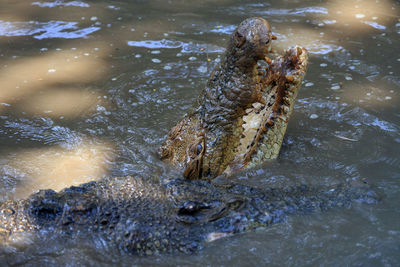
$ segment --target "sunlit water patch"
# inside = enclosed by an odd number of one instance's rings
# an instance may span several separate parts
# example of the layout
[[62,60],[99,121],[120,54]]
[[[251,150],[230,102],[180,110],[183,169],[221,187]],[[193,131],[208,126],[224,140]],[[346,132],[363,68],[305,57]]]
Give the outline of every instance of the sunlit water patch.
[[44,119],[37,120],[21,120],[18,122],[6,121],[4,125],[5,129],[3,136],[7,135],[12,132],[17,142],[23,143],[36,142],[46,146],[21,148],[9,153],[9,155],[0,159],[1,164],[0,173],[4,180],[1,189],[3,192],[1,201],[7,200],[7,198],[21,198],[26,197],[39,189],[51,188],[55,190],[60,190],[73,184],[77,185],[81,183],[86,182],[104,177],[108,171],[108,167],[113,161],[114,154],[112,145],[106,141],[89,139],[82,134],[65,127],[57,125],[50,119]]
[[65,148],[58,146],[36,149],[27,149],[12,153],[9,157],[1,160],[0,174],[4,178],[6,182],[5,186],[1,188],[2,194],[0,201],[6,201],[8,198],[15,199],[25,198],[40,189],[45,189],[49,188],[58,191],[66,187],[104,178],[108,172],[108,166],[112,162],[113,154],[113,149],[110,144],[97,142],[92,140],[84,140],[83,142],[75,144],[74,148]]

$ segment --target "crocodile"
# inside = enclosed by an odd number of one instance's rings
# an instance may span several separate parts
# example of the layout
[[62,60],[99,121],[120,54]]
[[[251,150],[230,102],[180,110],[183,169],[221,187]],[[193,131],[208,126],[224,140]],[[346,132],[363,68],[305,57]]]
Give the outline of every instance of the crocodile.
[[270,57],[275,55],[272,49],[272,40],[276,40],[267,21],[261,18],[249,18],[242,22],[232,34],[220,63],[214,69],[200,97],[196,102],[194,107],[176,126],[171,129],[159,153],[162,159],[182,169],[185,178],[192,179],[212,179],[220,175],[230,176],[233,172],[254,166],[268,160],[277,158],[294,104],[298,91],[306,73],[308,62],[307,50],[298,46],[289,49],[281,56]]
[[202,248],[209,242],[253,229],[266,227],[272,224],[285,221],[289,214],[308,214],[327,210],[336,207],[349,208],[357,202],[366,203],[376,203],[379,199],[379,195],[370,185],[361,183],[359,185],[341,184],[323,187],[300,185],[287,186],[283,188],[259,188],[221,177],[211,181],[178,178],[172,181],[160,182],[156,179],[129,177],[114,177],[67,188],[57,193],[52,190],[42,190],[23,200],[6,202],[0,205],[0,243],[3,247],[12,246],[19,240],[27,239],[36,242],[47,242],[58,235],[66,244],[70,240],[92,240],[94,246],[105,243],[116,248],[123,253],[138,255],[148,255],[179,252],[192,253]]
[[267,22],[260,18],[250,18],[241,23],[230,38],[227,50],[220,64],[216,66],[196,106],[170,132],[160,150],[161,158],[183,169],[183,176],[170,180],[159,177],[110,177],[65,189],[59,192],[51,190],[41,190],[25,199],[0,203],[0,248],[11,246],[18,240],[27,239],[45,243],[54,236],[60,236],[65,241],[82,239],[109,244],[124,252],[140,255],[181,252],[190,253],[202,248],[208,242],[238,233],[284,221],[291,214],[307,214],[337,207],[350,207],[355,203],[374,203],[379,200],[379,194],[368,184],[340,184],[324,187],[301,185],[293,185],[280,188],[265,188],[247,185],[228,177],[232,172],[248,168],[260,162],[277,157],[298,90],[307,68],[307,52],[304,48],[296,47],[287,50],[284,55],[271,59],[264,56],[271,52],[271,41],[275,39]]

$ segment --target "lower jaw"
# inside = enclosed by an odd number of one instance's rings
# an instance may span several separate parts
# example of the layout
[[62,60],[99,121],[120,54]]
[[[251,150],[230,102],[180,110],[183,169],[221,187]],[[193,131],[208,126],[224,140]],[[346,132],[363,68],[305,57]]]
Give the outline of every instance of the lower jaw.
[[252,108],[248,109],[243,119],[243,134],[239,146],[236,150],[235,158],[223,173],[229,175],[235,170],[250,168],[255,166],[261,163],[278,157],[289,120],[293,110],[295,100],[305,74],[307,66],[307,54],[306,50],[299,47],[295,47],[288,50],[284,56],[281,56],[269,63],[269,72],[273,71],[272,76],[262,77],[260,82],[264,88],[265,96],[265,104],[254,103]]

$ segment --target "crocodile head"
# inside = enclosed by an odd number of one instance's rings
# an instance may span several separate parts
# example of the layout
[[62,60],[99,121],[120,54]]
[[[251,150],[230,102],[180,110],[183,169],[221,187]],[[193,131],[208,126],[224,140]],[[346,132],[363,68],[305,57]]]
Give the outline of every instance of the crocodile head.
[[268,22],[261,18],[249,18],[242,22],[231,35],[226,51],[221,61],[214,69],[194,109],[185,116],[176,126],[172,128],[160,150],[161,158],[183,169],[185,177],[189,179],[213,178],[222,174],[228,175],[235,171],[250,167],[267,160],[276,158],[279,152],[296,97],[307,68],[307,51],[303,48],[297,46],[289,49],[281,56],[272,54],[271,44],[276,38],[271,32]]

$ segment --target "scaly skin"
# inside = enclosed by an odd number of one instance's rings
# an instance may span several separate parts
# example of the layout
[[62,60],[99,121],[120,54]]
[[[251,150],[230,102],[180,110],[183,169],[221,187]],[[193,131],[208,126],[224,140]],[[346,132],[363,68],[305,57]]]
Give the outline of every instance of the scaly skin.
[[[323,188],[300,186],[281,188],[257,188],[239,184],[221,177],[212,181],[179,179],[166,183],[152,183],[150,178],[114,177],[65,189],[58,193],[51,190],[43,190],[24,200],[0,203],[0,249],[28,235],[38,242],[47,242],[53,234],[65,240],[93,240],[95,247],[98,243],[117,247],[126,252],[141,255],[180,251],[189,253],[202,247],[207,242],[223,237],[285,220],[287,215],[326,210],[333,207],[350,207],[354,201],[372,203],[378,200],[377,194],[367,185],[355,186],[349,184]],[[160,152],[164,158],[185,169],[185,177],[193,179],[214,177],[253,165],[263,160],[277,156],[298,89],[306,69],[307,58],[305,50],[297,47],[287,51],[285,55],[272,61],[265,70],[258,69],[257,63],[270,49],[270,43],[273,38],[266,20],[253,18],[242,22],[232,36],[223,61],[214,71],[199,101],[199,106],[172,129]]]
[[0,204],[0,244],[6,246],[27,235],[36,242],[45,242],[56,234],[62,240],[93,240],[94,244],[105,243],[128,253],[139,255],[180,252],[191,253],[203,247],[206,243],[219,238],[284,221],[287,216],[294,213],[299,214],[322,211],[335,207],[349,208],[355,202],[373,203],[379,199],[376,193],[367,185],[363,184],[359,186],[344,185],[322,188],[314,188],[303,185],[283,188],[255,188],[235,183],[230,179],[217,179],[211,183],[207,181],[178,179],[165,184],[153,183],[146,179],[127,177],[114,177],[65,189],[58,193],[51,190],[43,190],[24,200]]
[[[214,69],[195,109],[183,118],[176,126],[172,128],[160,150],[161,158],[183,169],[185,177],[189,179],[210,179],[222,174],[229,175],[234,171],[250,167],[269,159],[273,159],[278,156],[289,118],[294,106],[294,102],[307,68],[307,51],[303,48],[297,47],[289,49],[284,55],[272,60],[264,56],[271,51],[271,44],[274,37],[271,32],[268,22],[261,18],[251,18],[242,22],[231,36],[225,53],[220,63]],[[265,67],[261,67],[258,63],[262,60],[266,60]]]

